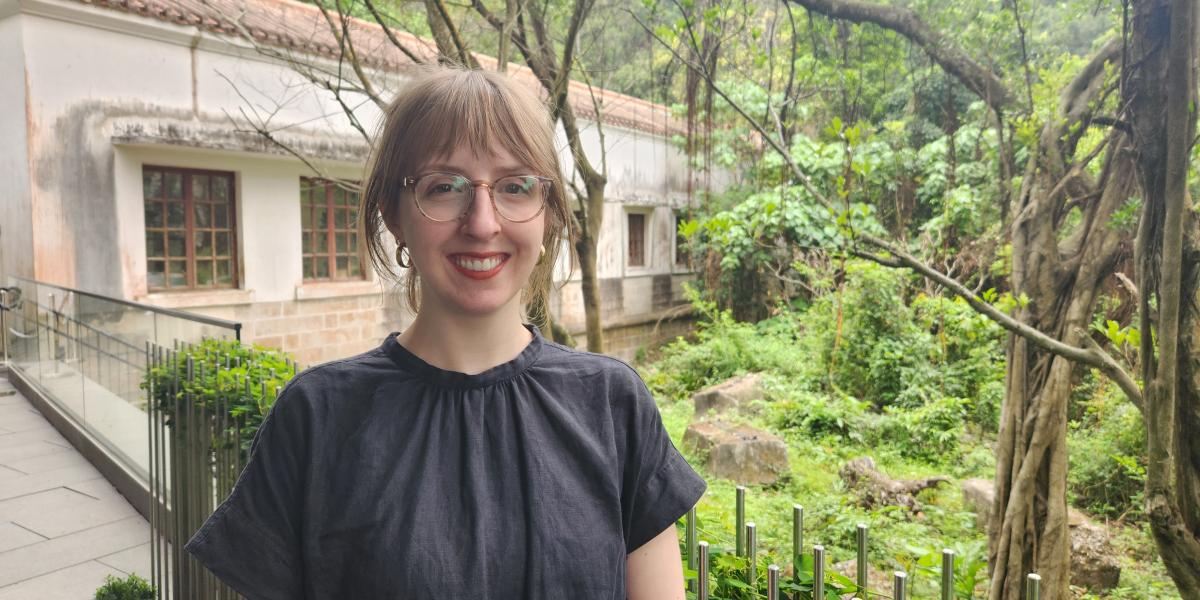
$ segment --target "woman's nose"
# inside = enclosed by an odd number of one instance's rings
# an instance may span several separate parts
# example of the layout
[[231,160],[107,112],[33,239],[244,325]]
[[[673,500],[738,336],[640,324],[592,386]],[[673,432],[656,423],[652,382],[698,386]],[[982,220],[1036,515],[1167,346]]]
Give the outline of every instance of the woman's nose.
[[474,196],[469,207],[462,226],[463,232],[470,236],[482,239],[489,239],[500,231],[500,217],[496,212],[490,196],[490,191],[485,185],[477,185],[474,189]]

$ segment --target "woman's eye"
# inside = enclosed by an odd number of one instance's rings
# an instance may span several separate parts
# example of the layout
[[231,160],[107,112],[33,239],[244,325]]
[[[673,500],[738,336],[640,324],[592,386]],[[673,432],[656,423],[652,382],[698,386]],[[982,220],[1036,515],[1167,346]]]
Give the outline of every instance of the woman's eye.
[[504,182],[501,188],[502,193],[513,195],[527,195],[532,188],[532,183],[521,180],[511,180]]

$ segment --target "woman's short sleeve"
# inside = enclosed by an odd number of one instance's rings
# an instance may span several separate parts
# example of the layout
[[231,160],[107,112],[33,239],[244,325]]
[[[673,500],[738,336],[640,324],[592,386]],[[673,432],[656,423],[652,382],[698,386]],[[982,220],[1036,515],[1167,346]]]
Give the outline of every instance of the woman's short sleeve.
[[290,384],[268,413],[252,441],[249,460],[229,497],[213,512],[184,548],[217,576],[249,600],[288,599],[303,598],[303,571],[301,549],[301,494],[307,455],[308,419],[296,386]]
[[670,527],[698,502],[706,489],[706,483],[687,462],[673,444],[663,424],[659,410],[644,382],[636,374],[635,400],[629,422],[631,430],[627,432],[628,451],[622,496],[623,521],[627,555]]

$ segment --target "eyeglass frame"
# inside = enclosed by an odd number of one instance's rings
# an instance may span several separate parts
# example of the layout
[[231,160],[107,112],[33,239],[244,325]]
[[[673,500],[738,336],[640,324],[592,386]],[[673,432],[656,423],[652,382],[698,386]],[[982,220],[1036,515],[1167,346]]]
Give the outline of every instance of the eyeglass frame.
[[[402,187],[411,189],[413,193],[414,203],[422,215],[429,220],[434,222],[443,223],[460,220],[470,212],[470,207],[468,203],[468,209],[455,218],[442,220],[436,219],[427,214],[417,198],[417,185],[421,180],[434,175],[451,175],[461,177],[467,181],[472,187],[472,197],[476,193],[476,189],[481,186],[486,188],[495,213],[509,222],[518,223],[525,223],[534,220],[544,212],[547,204],[550,188],[553,184],[553,178],[530,174],[505,175],[489,182],[481,179],[473,180],[462,174],[450,171],[434,171],[415,177],[402,177],[401,182]],[[493,186],[501,180],[511,177],[531,177],[536,179],[546,188],[538,211],[529,218],[522,220],[513,219],[503,214],[497,205]]]

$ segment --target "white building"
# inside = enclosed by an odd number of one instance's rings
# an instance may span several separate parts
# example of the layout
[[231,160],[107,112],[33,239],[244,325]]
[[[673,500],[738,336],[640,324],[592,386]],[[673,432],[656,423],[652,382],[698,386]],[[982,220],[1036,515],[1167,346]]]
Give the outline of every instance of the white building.
[[[0,206],[0,277],[18,276],[140,302],[184,309],[243,322],[243,339],[293,352],[301,363],[313,363],[359,352],[377,344],[387,332],[402,328],[408,317],[392,308],[353,237],[354,197],[318,180],[306,164],[247,128],[243,115],[270,116],[278,140],[310,159],[325,175],[360,180],[367,146],[331,94],[315,87],[280,58],[290,56],[334,69],[337,46],[317,8],[287,0],[0,0]],[[680,283],[690,276],[677,253],[676,217],[688,204],[687,160],[666,139],[680,127],[662,106],[598,89],[609,179],[599,259],[604,319],[612,352],[627,356],[649,341],[658,319],[681,302]],[[404,57],[371,25],[356,23],[352,39],[383,91],[402,87]],[[557,318],[573,331],[583,333],[583,312],[577,274],[553,294]],[[599,140],[591,95],[578,83],[572,90],[573,105],[584,122],[589,153],[599,161]],[[373,132],[379,114],[373,104],[351,94],[363,128]],[[219,15],[243,15],[239,22],[277,57],[266,56]],[[679,332],[679,323],[656,331],[659,338]],[[569,178],[571,162],[563,141],[562,163]],[[514,76],[529,79],[528,73],[514,66]]]

